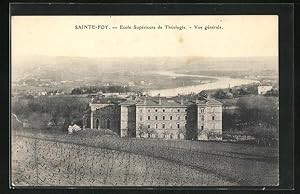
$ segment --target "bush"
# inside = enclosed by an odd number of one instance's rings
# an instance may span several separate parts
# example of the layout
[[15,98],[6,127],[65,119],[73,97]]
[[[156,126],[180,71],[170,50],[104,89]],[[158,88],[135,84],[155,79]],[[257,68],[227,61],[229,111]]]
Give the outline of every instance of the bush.
[[279,112],[278,108],[279,108],[278,98],[274,97],[254,96],[250,96],[252,97],[244,97],[239,99],[236,104],[239,108],[239,120],[246,125],[252,125],[257,126],[262,124],[269,127],[276,127],[278,126],[279,118]]
[[208,132],[207,134],[207,138],[210,140],[215,140],[222,139],[222,134],[213,132]]
[[256,127],[251,127],[249,128],[250,134],[254,137],[255,137],[257,144],[270,146],[274,146],[278,144],[279,137],[279,133],[278,126],[276,129],[276,127],[258,126],[254,126]]
[[59,97],[40,97],[32,99],[20,99],[12,103],[12,112],[21,117],[27,119],[31,123],[34,128],[47,129],[54,128],[59,129],[66,130],[71,121],[75,122],[82,125],[82,121],[83,113],[88,107],[89,98],[82,98],[70,96],[61,96]]
[[213,96],[218,99],[222,99],[226,98],[226,92],[220,89],[216,91]]

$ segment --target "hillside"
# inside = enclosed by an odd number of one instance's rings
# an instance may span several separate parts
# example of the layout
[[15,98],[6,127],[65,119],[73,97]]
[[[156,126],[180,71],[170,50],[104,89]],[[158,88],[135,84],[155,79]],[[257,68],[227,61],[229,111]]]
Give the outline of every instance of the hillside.
[[[96,79],[108,73],[114,73],[119,72],[128,73],[154,71],[158,70],[163,71],[183,71],[187,72],[224,71],[237,72],[242,71],[259,72],[263,71],[278,72],[277,68],[278,65],[277,58],[271,57],[233,58],[216,58],[194,57],[167,57],[153,58],[149,57],[145,58],[96,58],[73,57],[59,56],[55,57],[39,55],[41,56],[24,57],[13,61],[12,70],[13,80],[23,78],[37,78],[57,80],[73,80],[85,78]],[[109,82],[111,80],[105,80]]]

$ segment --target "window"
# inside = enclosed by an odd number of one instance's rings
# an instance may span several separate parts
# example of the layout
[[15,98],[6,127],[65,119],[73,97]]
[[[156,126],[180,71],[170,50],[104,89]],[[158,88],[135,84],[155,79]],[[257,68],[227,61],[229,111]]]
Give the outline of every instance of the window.
[[163,116],[162,119],[165,120],[165,116]]
[[158,124],[155,124],[155,128],[158,128]]
[[142,121],[142,117],[140,117],[140,121]]
[[201,121],[204,121],[204,116],[201,116]]
[[178,116],[178,120],[180,120],[180,116]]
[[158,120],[158,118],[159,117],[155,116],[155,120]]
[[148,120],[150,120],[150,116],[148,116]]
[[150,138],[150,134],[148,132],[148,138]]
[[187,128],[187,124],[185,124],[185,128]]
[[150,124],[148,124],[148,128],[150,128]]
[[106,125],[108,130],[109,128],[110,130],[110,119],[107,119]]
[[141,112],[142,112],[142,109],[138,110]]
[[155,108],[155,112],[158,112],[157,108],[156,110]]
[[201,130],[205,129],[203,128],[205,127],[201,126]]
[[170,116],[170,120],[172,120],[172,116]]
[[204,113],[204,108],[201,108],[200,111],[202,113]]
[[187,120],[187,116],[185,116],[185,120]]
[[214,118],[216,117],[212,116],[212,120],[216,119]]
[[180,112],[180,109],[176,110],[179,112]]
[[142,129],[142,124],[140,124],[139,127],[139,129]]
[[163,109],[163,112],[165,112],[165,109]]
[[96,119],[96,129],[100,129],[99,120],[100,119]]
[[177,128],[180,128],[180,124],[177,124]]
[[173,138],[173,134],[171,132],[170,137],[171,140]]
[[177,139],[180,139],[180,134],[178,132]]
[[162,128],[165,128],[165,124],[162,124]]
[[172,124],[170,122],[169,127],[171,130],[172,128]]
[[148,112],[150,112],[150,109],[148,109]]

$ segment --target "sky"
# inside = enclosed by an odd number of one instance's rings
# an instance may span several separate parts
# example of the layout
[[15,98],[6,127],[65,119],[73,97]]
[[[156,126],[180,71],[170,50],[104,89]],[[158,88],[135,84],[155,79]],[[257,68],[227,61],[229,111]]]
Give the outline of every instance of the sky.
[[[243,16],[238,16],[12,16],[11,23],[11,51],[13,62],[28,57],[32,57],[36,55],[57,56],[92,57],[157,57],[164,56],[173,57],[177,56],[222,57],[241,57],[264,56],[278,56],[278,16],[274,15],[263,16],[255,15]],[[75,25],[90,25],[88,24],[99,25],[117,26],[124,25],[137,25],[160,26],[169,25],[186,26],[187,30],[141,30],[122,30],[118,29],[102,30],[76,30]],[[209,25],[222,26],[223,29],[213,30],[195,30],[193,25],[205,26]]]

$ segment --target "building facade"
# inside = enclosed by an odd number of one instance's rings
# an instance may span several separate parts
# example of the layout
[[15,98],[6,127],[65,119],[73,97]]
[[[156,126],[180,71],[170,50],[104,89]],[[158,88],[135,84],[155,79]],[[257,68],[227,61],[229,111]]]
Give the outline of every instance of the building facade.
[[258,86],[258,94],[260,95],[264,95],[265,94],[273,88],[274,87],[270,86],[264,85],[266,86]]
[[[101,130],[99,129],[109,129],[117,133],[118,134],[120,134],[121,109],[121,108],[119,104],[125,101],[124,99],[110,98],[102,98],[100,99],[92,99],[92,102],[88,105],[90,106],[90,110],[89,115],[90,113],[89,126],[88,123],[89,122],[85,122],[88,126],[88,128]],[[86,126],[83,127],[86,128]]]
[[222,139],[222,105],[220,102],[213,99],[206,98],[180,97],[181,96],[171,98],[161,97],[141,97],[134,99],[117,99],[111,100],[105,99],[95,100],[90,105],[91,109],[90,116],[90,128],[100,129],[105,128],[113,130],[122,137],[150,138],[171,139],[194,139],[202,140],[215,139],[219,140]]

